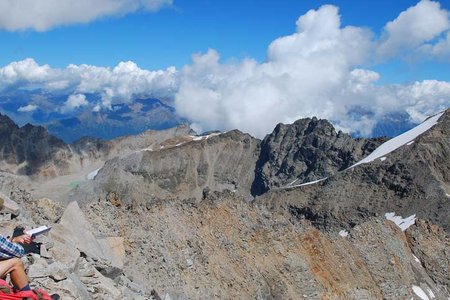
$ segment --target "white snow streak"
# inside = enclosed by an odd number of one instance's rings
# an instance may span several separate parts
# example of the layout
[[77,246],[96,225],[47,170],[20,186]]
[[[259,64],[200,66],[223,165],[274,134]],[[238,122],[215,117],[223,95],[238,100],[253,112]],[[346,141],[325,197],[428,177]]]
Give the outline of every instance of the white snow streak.
[[435,297],[435,296],[432,290],[428,287],[427,286],[427,291],[431,299],[434,299]]
[[290,186],[294,184],[294,183],[298,181],[298,178],[296,179],[287,185]]
[[417,296],[423,300],[430,300],[424,291],[418,286],[413,285],[412,287],[413,291]]
[[441,112],[429,118],[417,126],[410,130],[398,136],[387,141],[381,145],[376,149],[368,156],[349,168],[352,168],[358,165],[371,162],[378,158],[382,157],[388,154],[402,146],[412,141],[435,125],[440,117],[445,113]]
[[296,185],[288,186],[291,187],[297,187],[311,185],[322,181],[327,179],[328,177],[320,179],[313,181],[304,183]]
[[205,139],[209,139],[207,138],[220,135],[223,133],[219,132],[221,133],[213,133],[208,135],[200,136],[191,136],[193,141],[199,141]]
[[413,144],[415,141],[414,140],[409,142],[405,145],[409,145],[408,146]]
[[100,169],[101,168],[97,169],[88,174],[86,177],[88,180],[93,180],[97,175]]
[[414,255],[413,256],[416,262],[421,264],[420,260]]
[[386,219],[392,221],[403,231],[404,231],[408,228],[415,223],[416,217],[416,215],[414,214],[406,218],[402,218],[401,216],[395,216],[395,212],[390,212],[392,213],[386,213],[385,215]]
[[380,160],[382,161],[386,160],[386,157],[381,157]]
[[343,237],[347,237],[349,233],[345,230],[341,230],[339,233],[340,236]]

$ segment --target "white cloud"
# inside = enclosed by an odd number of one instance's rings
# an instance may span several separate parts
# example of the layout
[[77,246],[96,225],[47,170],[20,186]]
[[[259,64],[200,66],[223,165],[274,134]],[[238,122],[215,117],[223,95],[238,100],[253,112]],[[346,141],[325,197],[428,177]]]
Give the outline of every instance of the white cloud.
[[33,29],[39,31],[44,31],[57,26],[69,24],[82,23],[87,23],[96,19],[109,16],[120,16],[140,10],[151,11],[155,11],[172,4],[172,0],[99,0],[95,1],[89,0],[2,0],[0,3],[0,28],[11,31],[29,29]]
[[430,44],[432,43],[422,45],[419,49],[420,52],[429,57],[433,57],[438,58],[445,61],[450,61],[450,31],[446,33],[446,34],[443,38],[439,39],[435,44]]
[[109,109],[114,102],[123,103],[127,103],[132,101],[134,97],[141,96],[149,96],[166,97],[171,95],[177,86],[177,72],[174,67],[170,67],[165,70],[150,71],[141,69],[133,62],[129,61],[127,62],[120,62],[114,69],[84,65],[79,66],[71,65],[66,69],[69,74],[77,74],[79,81],[76,91],[82,93],[93,93],[98,92],[102,93],[102,106]]
[[29,105],[19,107],[17,111],[20,112],[31,112],[35,111],[38,107],[37,105],[31,104],[27,104]]
[[64,113],[69,113],[81,107],[89,105],[89,103],[86,99],[86,96],[83,94],[74,94],[69,96],[67,100],[61,108],[61,112]]
[[260,64],[248,58],[239,64],[220,64],[218,53],[212,50],[202,55],[195,55],[191,66],[185,67],[180,78],[180,86],[175,102],[177,110],[180,114],[197,122],[196,126],[205,129],[226,129],[237,128],[260,137],[272,130],[278,122],[291,122],[299,118],[315,115],[326,118],[332,118],[339,111],[346,100],[339,97],[343,86],[345,86],[354,67],[363,62],[371,49],[371,33],[363,29],[348,26],[341,29],[337,7],[326,5],[317,10],[312,10],[297,20],[297,32],[292,35],[280,38],[271,43],[268,50],[268,62]]
[[64,92],[77,94],[96,93],[101,95],[101,101],[99,107],[109,109],[114,103],[131,103],[135,98],[142,97],[171,97],[177,89],[178,83],[178,72],[174,67],[170,67],[165,70],[159,70],[151,71],[142,69],[132,62],[120,62],[115,68],[100,67],[88,65],[69,65],[67,68],[61,69],[52,68],[48,65],[39,65],[32,59],[29,58],[22,61],[13,62],[0,69],[0,91],[11,87],[30,88],[41,86],[44,90],[52,92]]
[[427,0],[423,0],[414,6],[401,13],[395,20],[388,22],[384,28],[385,32],[377,50],[379,57],[390,58],[397,55],[407,54],[424,46],[429,42],[428,46],[432,47],[434,39],[438,37],[450,28],[449,12],[441,8],[439,2]]
[[0,88],[4,88],[4,87],[9,85],[13,85],[26,82],[31,83],[40,83],[44,82],[52,77],[52,71],[49,65],[44,65],[40,66],[32,59],[29,58],[24,60],[16,62],[13,62],[6,66],[0,69]]

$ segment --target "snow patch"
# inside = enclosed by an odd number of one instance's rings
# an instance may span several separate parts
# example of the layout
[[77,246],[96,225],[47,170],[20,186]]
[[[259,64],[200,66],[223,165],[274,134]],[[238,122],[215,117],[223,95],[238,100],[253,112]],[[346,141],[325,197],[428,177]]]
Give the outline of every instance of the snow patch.
[[450,194],[446,194],[446,196],[450,198]]
[[392,213],[386,213],[385,215],[386,219],[392,221],[403,231],[404,231],[414,224],[416,220],[416,215],[414,214],[406,218],[402,218],[401,216],[395,216],[395,212],[390,212]]
[[412,141],[425,132],[431,128],[437,123],[439,118],[445,113],[441,112],[429,118],[417,126],[410,130],[398,136],[387,141],[374,150],[372,153],[365,158],[348,168],[352,168],[358,165],[371,162],[381,157],[385,156],[393,151],[406,144]]
[[88,174],[86,177],[88,180],[92,180],[95,179],[95,178],[97,175],[100,169],[101,168],[97,169]]
[[409,145],[408,146],[413,144],[415,141],[414,140],[409,142],[405,145]]
[[435,297],[435,296],[432,290],[428,287],[427,286],[427,291],[431,299],[434,299]]
[[178,147],[182,145],[186,143],[183,142],[181,143],[179,143],[174,146]]
[[386,157],[381,157],[380,159],[381,161],[385,161],[386,159]]
[[212,133],[208,135],[198,136],[191,136],[193,141],[199,141],[205,139],[207,139],[211,137],[221,135],[222,133],[220,132],[218,133]]
[[298,181],[298,178],[296,179],[287,185],[290,186],[294,184],[294,183]]
[[325,177],[327,178],[324,178],[317,180],[309,182],[304,183],[297,185],[291,186],[294,187],[305,186],[314,184],[322,181],[327,179],[329,177]]
[[413,291],[417,296],[423,300],[430,300],[424,291],[418,286],[413,285],[412,287]]
[[413,256],[416,262],[421,264],[421,262],[414,254]]
[[339,233],[340,236],[343,237],[347,237],[348,236],[348,232],[345,230],[341,230]]
[[320,182],[324,180],[328,179],[328,177],[327,177],[317,180],[296,185],[291,185],[294,183],[298,180],[299,179],[297,179],[285,186],[277,188],[280,189],[285,189],[298,187],[310,185]]

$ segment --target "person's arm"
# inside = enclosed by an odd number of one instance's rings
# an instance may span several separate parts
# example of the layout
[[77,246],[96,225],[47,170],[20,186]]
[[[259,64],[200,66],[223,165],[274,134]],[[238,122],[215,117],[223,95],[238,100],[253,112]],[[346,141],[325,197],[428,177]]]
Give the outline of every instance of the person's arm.
[[17,257],[21,257],[25,255],[25,253],[24,249],[20,244],[11,242],[6,238],[0,235],[0,257],[6,258]]

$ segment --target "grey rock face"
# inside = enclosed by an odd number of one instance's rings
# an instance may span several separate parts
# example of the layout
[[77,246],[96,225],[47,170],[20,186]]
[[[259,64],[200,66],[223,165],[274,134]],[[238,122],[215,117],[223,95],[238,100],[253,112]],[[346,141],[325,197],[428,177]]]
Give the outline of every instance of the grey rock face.
[[414,254],[418,260],[417,262],[422,265],[435,283],[442,289],[450,291],[450,280],[449,276],[450,268],[450,239],[447,233],[442,228],[424,220],[418,220],[415,225],[409,228],[406,232],[406,236],[408,243]]
[[291,184],[299,184],[324,178],[334,174],[350,166],[371,152],[385,140],[381,139],[354,139],[341,131],[336,132],[333,126],[326,120],[311,119],[307,118],[296,121],[292,125],[278,124],[272,133],[266,136],[261,145],[260,156],[256,165],[255,181],[252,187],[252,194],[260,195],[270,189]]
[[9,165],[18,166],[23,165],[17,169],[17,173],[21,174],[30,175],[35,173],[46,165],[45,164],[52,159],[56,164],[64,164],[64,161],[57,160],[57,152],[61,151],[65,151],[69,152],[67,145],[62,141],[48,134],[44,127],[27,124],[23,127],[19,127],[8,117],[0,114],[0,160]]
[[83,203],[85,195],[102,195],[118,205],[133,205],[139,203],[148,203],[170,199],[184,199],[193,198],[199,200],[209,191],[221,191],[227,189],[245,196],[249,195],[250,187],[254,179],[253,169],[257,158],[257,147],[260,141],[236,130],[226,133],[203,138],[199,137],[189,140],[178,140],[168,141],[162,144],[155,149],[146,149],[108,161],[98,174],[92,184],[88,184],[76,191],[75,197]]

